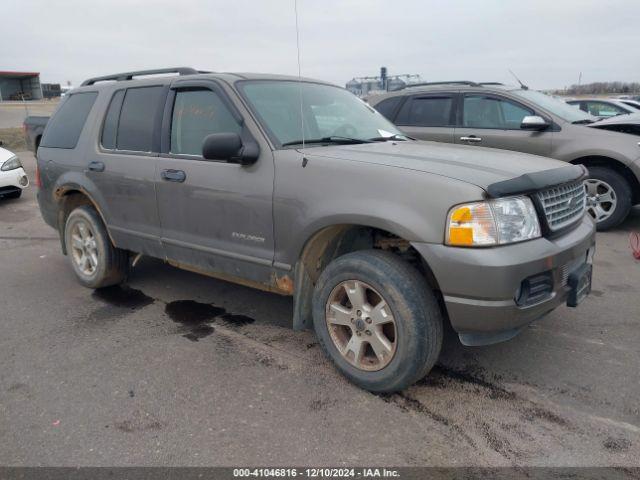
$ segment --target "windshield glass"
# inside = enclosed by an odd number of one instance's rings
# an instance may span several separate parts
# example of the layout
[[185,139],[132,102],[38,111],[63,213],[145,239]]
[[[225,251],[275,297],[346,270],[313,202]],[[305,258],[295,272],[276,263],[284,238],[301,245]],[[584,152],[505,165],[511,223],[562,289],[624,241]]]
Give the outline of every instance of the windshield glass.
[[535,104],[568,122],[593,121],[599,120],[597,118],[581,110],[577,107],[568,104],[563,101],[538,91],[530,90],[516,90],[511,92]]
[[[295,144],[304,138],[306,142],[330,137],[355,139],[364,141],[397,135],[402,138],[406,138],[393,124],[371,107],[346,90],[332,86],[305,82],[285,81],[250,81],[242,83],[240,87],[249,103],[276,144]],[[304,124],[304,136],[302,130]]]

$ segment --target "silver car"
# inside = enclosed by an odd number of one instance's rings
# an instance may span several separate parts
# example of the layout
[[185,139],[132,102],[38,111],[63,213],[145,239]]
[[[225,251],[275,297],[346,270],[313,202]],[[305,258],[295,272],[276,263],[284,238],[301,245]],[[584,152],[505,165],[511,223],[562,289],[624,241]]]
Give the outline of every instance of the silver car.
[[417,139],[518,151],[557,159],[573,164],[585,165],[589,169],[588,190],[588,211],[597,223],[599,231],[614,227],[625,219],[632,205],[640,203],[640,147],[637,136],[604,129],[586,128],[596,122],[598,118],[543,93],[525,88],[491,83],[482,84],[468,81],[458,81],[419,85],[368,99],[369,103],[397,125],[403,132]]

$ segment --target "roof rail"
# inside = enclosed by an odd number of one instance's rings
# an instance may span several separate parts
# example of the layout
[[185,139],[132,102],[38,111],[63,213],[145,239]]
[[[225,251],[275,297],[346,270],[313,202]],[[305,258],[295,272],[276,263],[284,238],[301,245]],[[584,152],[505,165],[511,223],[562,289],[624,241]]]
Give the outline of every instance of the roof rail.
[[481,84],[475,82],[462,80],[460,81],[450,81],[428,82],[424,82],[418,83],[408,84],[406,88],[412,88],[414,87],[429,86],[446,85],[455,84],[473,86],[481,86]]
[[82,86],[92,85],[98,82],[107,81],[124,81],[131,80],[135,77],[141,76],[161,74],[172,73],[177,73],[180,75],[189,75],[201,73],[211,73],[209,72],[199,71],[193,68],[187,67],[174,67],[170,68],[156,69],[126,72],[104,76],[90,78],[84,81],[81,85]]
[[505,84],[498,82],[479,82],[479,85],[484,86],[502,86]]

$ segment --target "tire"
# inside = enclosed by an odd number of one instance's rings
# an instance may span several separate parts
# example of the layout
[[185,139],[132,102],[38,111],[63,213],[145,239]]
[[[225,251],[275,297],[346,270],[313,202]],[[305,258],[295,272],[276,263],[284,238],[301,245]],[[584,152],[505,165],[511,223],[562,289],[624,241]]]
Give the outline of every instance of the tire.
[[126,280],[129,268],[129,256],[127,251],[116,248],[112,245],[103,222],[94,208],[90,206],[84,205],[76,208],[69,214],[65,223],[64,235],[68,258],[75,274],[81,284],[89,288],[97,289],[122,283]]
[[[606,167],[595,167],[588,167],[589,173],[589,177],[586,182],[588,199],[587,206],[588,213],[596,220],[596,227],[598,231],[604,231],[616,227],[627,217],[632,205],[632,196],[631,187],[624,177],[615,171]],[[599,203],[595,198],[594,194],[605,191],[608,189],[612,189],[612,197],[615,201],[615,205],[610,202],[605,202]],[[607,215],[600,217],[600,213],[603,213]],[[605,211],[607,207],[610,209]]]
[[[404,389],[426,375],[437,361],[441,349],[443,334],[443,318],[436,297],[422,275],[411,265],[392,253],[376,250],[366,250],[347,254],[332,261],[320,276],[313,292],[313,323],[318,340],[324,351],[345,377],[362,388],[374,392],[394,392]],[[367,287],[361,316],[351,302],[351,294],[357,299],[358,285]],[[355,350],[342,353],[355,339],[356,343],[372,341],[362,351],[361,360],[357,363]],[[393,354],[387,355],[378,340],[382,329],[388,345],[393,344]],[[380,318],[392,319],[394,324],[375,325]],[[389,308],[385,309],[386,315],[374,313],[380,311],[380,298]],[[373,348],[375,342],[383,353],[382,360]],[[328,322],[343,322],[329,326]],[[356,337],[358,331],[363,335]]]

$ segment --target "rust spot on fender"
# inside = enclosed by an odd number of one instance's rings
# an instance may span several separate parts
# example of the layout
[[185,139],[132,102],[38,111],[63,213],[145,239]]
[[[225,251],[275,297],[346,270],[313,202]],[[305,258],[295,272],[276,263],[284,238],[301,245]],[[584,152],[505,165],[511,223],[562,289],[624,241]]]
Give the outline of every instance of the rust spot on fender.
[[275,279],[277,288],[282,291],[290,295],[294,293],[294,287],[293,280],[287,275],[280,277],[276,275]]

